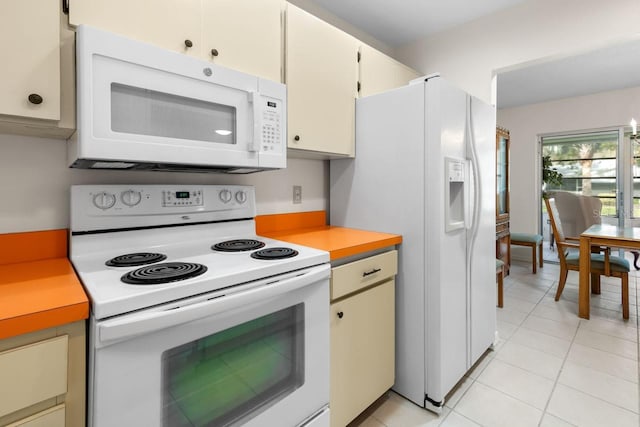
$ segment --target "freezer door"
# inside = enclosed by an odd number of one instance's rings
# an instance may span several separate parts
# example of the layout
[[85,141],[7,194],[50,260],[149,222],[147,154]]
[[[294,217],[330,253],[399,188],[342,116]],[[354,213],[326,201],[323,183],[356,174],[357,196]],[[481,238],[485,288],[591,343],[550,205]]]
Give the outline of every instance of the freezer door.
[[[466,271],[467,243],[465,220],[468,209],[464,188],[468,188],[468,169],[465,148],[467,116],[466,112],[467,94],[441,78],[428,80],[425,86],[426,112],[425,143],[426,150],[425,165],[426,172],[425,219],[426,234],[425,257],[426,272],[425,276],[426,364],[425,380],[426,404],[429,409],[437,409],[438,404],[467,371],[468,315],[467,275]],[[451,208],[447,209],[446,190],[452,185],[450,180],[457,181],[451,191],[457,190],[464,199],[458,206],[457,220],[462,227],[450,227]],[[460,165],[459,173],[453,173],[447,168],[452,164]]]

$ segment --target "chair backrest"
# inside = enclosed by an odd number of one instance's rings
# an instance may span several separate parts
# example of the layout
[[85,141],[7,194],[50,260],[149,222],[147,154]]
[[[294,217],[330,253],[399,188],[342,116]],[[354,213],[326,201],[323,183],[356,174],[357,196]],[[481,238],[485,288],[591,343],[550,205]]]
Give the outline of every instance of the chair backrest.
[[564,243],[565,239],[565,235],[563,231],[562,224],[558,210],[555,198],[544,198],[545,202],[550,221],[551,221],[552,228],[555,240],[560,243]]
[[564,191],[557,191],[552,193],[551,197],[555,199],[558,212],[556,216],[556,221],[562,223],[565,236],[577,237],[593,224],[600,224],[601,220],[600,211],[601,213],[602,203],[600,199],[596,197],[582,195]]
[[545,203],[547,208],[547,212],[550,220],[554,236],[558,250],[557,252],[561,265],[567,268],[566,257],[567,253],[567,249],[565,249],[565,236],[559,214],[555,198],[546,198]]
[[577,195],[573,193],[564,191],[556,191],[550,196],[554,199],[557,210],[555,217],[556,221],[563,224],[564,231],[567,236],[577,236],[579,233],[577,222],[582,222],[582,214],[579,201]]
[[583,215],[583,220],[584,222],[581,227],[580,234],[586,230],[586,229],[595,224],[601,224],[602,220],[601,218],[602,202],[600,198],[592,196],[579,196],[579,198]]

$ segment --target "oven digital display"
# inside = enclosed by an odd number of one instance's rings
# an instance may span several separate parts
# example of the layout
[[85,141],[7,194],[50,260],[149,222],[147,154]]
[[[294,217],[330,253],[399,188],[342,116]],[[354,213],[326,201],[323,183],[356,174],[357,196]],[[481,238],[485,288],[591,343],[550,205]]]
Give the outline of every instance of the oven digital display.
[[269,107],[277,108],[275,107],[277,106],[275,102],[269,101],[267,103],[268,108]]
[[190,192],[186,191],[178,191],[175,193],[175,197],[179,199],[183,199],[191,197],[190,196]]

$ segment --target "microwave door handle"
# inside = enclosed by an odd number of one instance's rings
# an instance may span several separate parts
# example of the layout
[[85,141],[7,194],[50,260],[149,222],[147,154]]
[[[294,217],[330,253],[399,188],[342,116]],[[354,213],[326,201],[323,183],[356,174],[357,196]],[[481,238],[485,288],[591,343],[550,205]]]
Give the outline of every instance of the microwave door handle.
[[266,284],[244,291],[168,310],[142,313],[104,321],[98,327],[98,333],[95,339],[97,348],[104,347],[115,342],[194,321],[207,317],[243,307],[285,294],[328,278],[330,273],[328,263],[313,268],[304,273],[269,284],[269,279],[265,280]]
[[249,143],[248,151],[252,152],[258,152],[260,148],[261,142],[262,120],[261,108],[260,101],[260,94],[255,91],[249,91],[249,101],[252,105],[253,113],[253,134],[252,139]]

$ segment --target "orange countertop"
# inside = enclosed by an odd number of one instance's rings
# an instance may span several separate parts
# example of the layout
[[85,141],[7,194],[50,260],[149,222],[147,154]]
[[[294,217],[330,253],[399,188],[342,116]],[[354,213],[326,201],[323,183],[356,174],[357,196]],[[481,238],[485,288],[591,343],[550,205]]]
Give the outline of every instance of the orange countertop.
[[402,243],[402,236],[398,235],[357,229],[325,225],[326,217],[324,211],[309,212],[289,214],[265,215],[256,217],[256,224],[257,234],[267,237],[314,248],[328,251],[332,260],[360,254],[370,251],[396,245]]
[[0,339],[57,326],[88,318],[89,313],[88,299],[66,255],[67,230],[54,230],[50,231],[6,234],[0,235],[0,291]]

